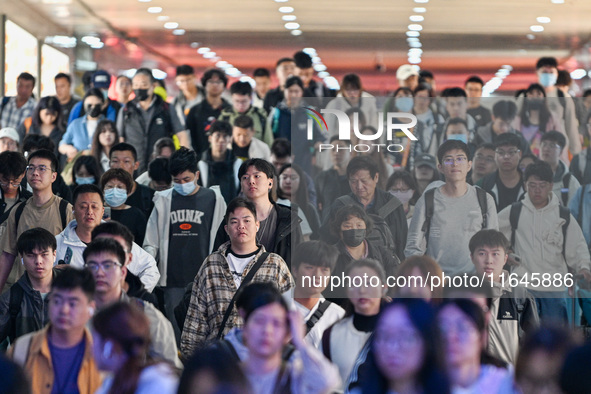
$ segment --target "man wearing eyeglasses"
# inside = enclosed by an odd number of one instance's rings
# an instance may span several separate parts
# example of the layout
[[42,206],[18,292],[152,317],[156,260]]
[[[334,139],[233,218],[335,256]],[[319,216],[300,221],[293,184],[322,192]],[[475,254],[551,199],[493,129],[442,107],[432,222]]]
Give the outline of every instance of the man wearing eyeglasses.
[[151,346],[150,351],[152,356],[160,357],[172,362],[178,367],[182,367],[179,358],[172,325],[159,310],[151,304],[135,298],[129,297],[122,288],[122,283],[127,273],[126,263],[127,259],[125,251],[119,242],[113,239],[100,237],[93,240],[83,252],[85,267],[91,271],[95,279],[96,289],[94,300],[98,309],[100,309],[119,301],[134,303],[143,309],[150,323]]
[[550,131],[543,134],[541,140],[541,146],[539,156],[541,160],[549,164],[554,174],[553,181],[553,191],[559,198],[560,205],[568,206],[568,204],[580,186],[579,180],[569,172],[569,168],[560,158],[562,154],[563,150],[566,145],[566,137],[561,133],[557,131]]
[[[407,257],[414,255],[429,255],[437,261],[446,275],[451,276],[474,272],[474,267],[471,261],[469,254],[465,251],[471,237],[477,232],[483,229],[498,229],[497,213],[493,197],[478,188],[467,184],[466,177],[472,166],[468,145],[463,142],[456,140],[447,140],[438,148],[439,171],[445,176],[445,184],[425,191],[418,201],[410,224],[405,251]],[[428,209],[427,203],[433,209]]]
[[44,149],[39,149],[29,155],[26,170],[27,181],[33,192],[33,196],[17,206],[11,211],[6,223],[6,229],[0,242],[2,253],[0,257],[0,291],[6,286],[9,287],[17,281],[25,271],[20,265],[16,265],[13,270],[14,261],[17,254],[16,243],[21,233],[30,228],[39,227],[43,228],[55,235],[59,234],[74,217],[72,205],[54,194],[52,190],[52,185],[57,176],[58,160],[52,152]]
[[521,171],[517,168],[522,155],[520,148],[521,142],[517,135],[510,133],[503,133],[495,139],[495,159],[497,167],[497,171],[482,178],[477,184],[494,197],[498,212],[514,202],[519,201],[525,193]]
[[21,153],[7,151],[0,153],[0,238],[6,227],[6,221],[12,209],[21,202],[26,201],[33,194],[21,186],[21,183],[26,171],[27,161]]

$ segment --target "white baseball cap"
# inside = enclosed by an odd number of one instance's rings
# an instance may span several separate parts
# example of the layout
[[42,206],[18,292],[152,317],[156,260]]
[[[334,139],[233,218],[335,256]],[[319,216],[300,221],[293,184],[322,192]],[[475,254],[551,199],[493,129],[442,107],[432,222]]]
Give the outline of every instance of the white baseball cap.
[[418,77],[419,75],[418,71],[411,65],[409,64],[403,64],[405,65],[401,65],[397,70],[396,75],[396,79],[404,81],[413,75]]
[[11,127],[7,127],[0,129],[0,138],[8,137],[9,138],[13,140],[18,144],[20,141],[19,135],[16,129],[15,129]]

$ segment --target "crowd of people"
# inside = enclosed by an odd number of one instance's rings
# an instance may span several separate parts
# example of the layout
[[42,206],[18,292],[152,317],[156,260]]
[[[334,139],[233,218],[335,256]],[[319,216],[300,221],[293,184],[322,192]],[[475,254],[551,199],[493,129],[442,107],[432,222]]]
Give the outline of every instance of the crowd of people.
[[[437,92],[434,74],[405,64],[396,71],[399,88],[384,100],[365,91],[358,74],[345,74],[337,93],[315,79],[312,58],[301,50],[276,62],[277,87],[273,88],[270,70],[257,68],[249,81],[230,82],[222,69],[205,69],[199,81],[192,66],[178,66],[175,80],[180,93],[171,100],[148,68],[139,68],[131,79],[99,70],[86,76],[84,98],[74,98],[69,74],[55,75],[56,95],[34,100],[35,77],[23,72],[17,79],[17,96],[3,98],[0,119],[0,346],[8,357],[0,356],[2,392],[21,393],[413,393],[589,393],[591,345],[585,342],[591,320],[591,188],[591,154],[591,100],[576,100],[567,93],[570,82],[554,58],[540,58],[535,68],[539,81],[508,97],[482,100],[483,80],[477,76],[468,77],[464,85]],[[310,120],[310,112],[324,115],[323,122]],[[405,132],[403,114],[414,120]]]

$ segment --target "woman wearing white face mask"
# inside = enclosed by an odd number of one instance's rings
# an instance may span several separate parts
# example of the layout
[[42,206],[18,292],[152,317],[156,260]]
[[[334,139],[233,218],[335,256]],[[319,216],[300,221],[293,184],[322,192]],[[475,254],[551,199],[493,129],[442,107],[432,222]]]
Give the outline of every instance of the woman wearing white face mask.
[[121,223],[130,229],[134,236],[134,240],[137,244],[142,245],[144,239],[147,223],[147,219],[141,210],[135,207],[125,204],[127,198],[133,187],[133,180],[129,174],[124,169],[110,169],[101,177],[100,184],[101,189],[104,195],[106,204],[110,207],[110,215],[105,215],[111,219]]
[[412,176],[409,172],[404,170],[405,171],[395,171],[389,178],[387,182],[386,189],[388,192],[398,198],[402,203],[409,224],[414,212],[414,206],[419,196],[417,192],[417,186]]

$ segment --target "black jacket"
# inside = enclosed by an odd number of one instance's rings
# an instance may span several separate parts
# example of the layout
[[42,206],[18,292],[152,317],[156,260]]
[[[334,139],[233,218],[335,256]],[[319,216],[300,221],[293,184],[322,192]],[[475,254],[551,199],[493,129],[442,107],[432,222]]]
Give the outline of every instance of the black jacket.
[[14,205],[10,208],[6,210],[7,204],[5,200],[4,194],[0,188],[0,224],[4,222],[8,217],[11,211],[15,206],[21,202],[25,201],[29,198],[32,197],[32,193],[27,190],[26,188],[21,185],[19,188],[18,196],[17,200]]
[[[302,235],[297,212],[292,212],[292,208],[279,204],[274,204],[277,214],[277,226],[274,247],[269,252],[275,253],[281,256],[290,268],[292,244],[294,246],[302,242]],[[226,223],[225,218],[220,225],[216,237],[213,250],[217,250],[222,244],[230,240],[228,235],[224,229]]]

